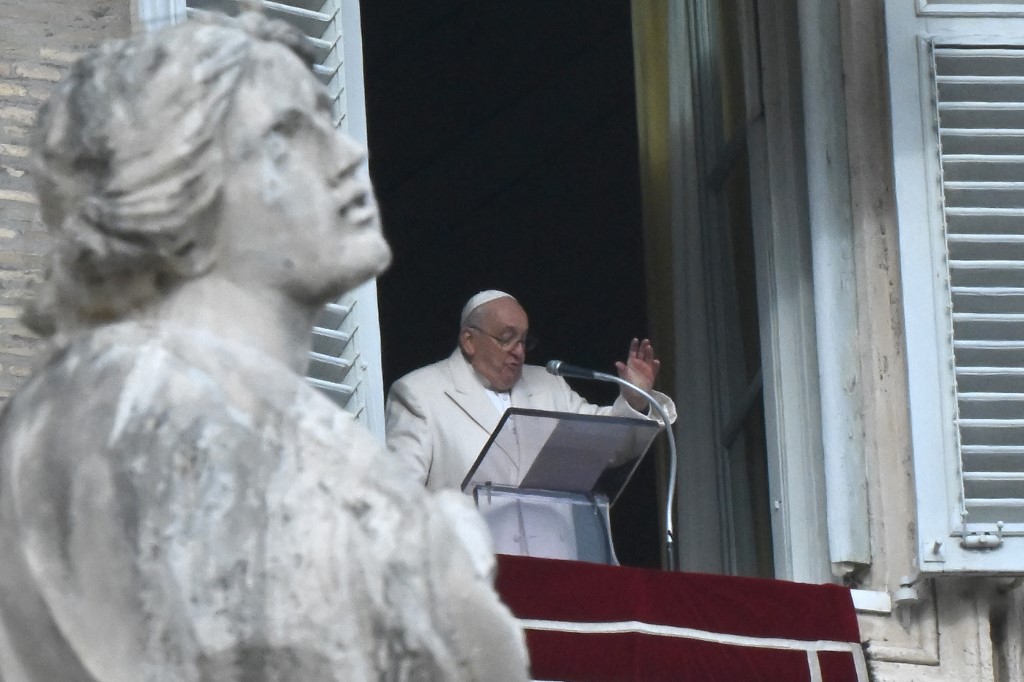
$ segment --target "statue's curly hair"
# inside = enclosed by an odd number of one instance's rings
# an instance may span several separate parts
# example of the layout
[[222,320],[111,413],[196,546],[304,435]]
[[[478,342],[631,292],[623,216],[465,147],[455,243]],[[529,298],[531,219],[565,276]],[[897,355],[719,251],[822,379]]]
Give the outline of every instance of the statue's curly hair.
[[45,223],[56,238],[47,277],[24,321],[40,334],[113,321],[167,293],[177,282],[208,272],[216,260],[214,215],[227,169],[220,139],[238,87],[245,74],[258,74],[259,65],[252,48],[259,40],[285,45],[311,67],[315,60],[310,41],[298,29],[255,13],[245,13],[236,19],[214,15],[127,40],[109,42],[77,61],[39,113],[33,136],[31,166]]

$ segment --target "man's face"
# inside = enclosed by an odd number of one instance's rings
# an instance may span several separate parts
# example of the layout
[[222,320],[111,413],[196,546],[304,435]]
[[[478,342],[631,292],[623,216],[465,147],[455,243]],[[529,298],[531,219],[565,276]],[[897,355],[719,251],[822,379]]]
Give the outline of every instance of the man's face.
[[382,235],[375,198],[362,169],[365,153],[358,145],[335,129],[331,119],[331,103],[320,84],[298,59],[282,46],[264,43],[256,48],[259,67],[239,88],[226,124],[228,168],[221,214],[222,246],[226,252],[221,262],[245,279],[267,283],[301,303],[320,304],[381,273],[390,262],[390,250]]
[[[525,340],[529,327],[528,318],[522,307],[512,298],[501,298],[485,304],[480,308],[482,315],[478,324],[479,329],[463,328],[460,335],[461,348],[475,371],[485,378],[493,390],[508,391],[520,379],[526,354]],[[509,342],[513,342],[509,348],[502,349]]]

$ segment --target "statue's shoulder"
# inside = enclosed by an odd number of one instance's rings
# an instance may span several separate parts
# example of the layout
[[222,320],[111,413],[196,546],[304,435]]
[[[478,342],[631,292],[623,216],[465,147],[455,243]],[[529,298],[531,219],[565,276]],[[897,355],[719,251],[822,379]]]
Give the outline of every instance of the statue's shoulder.
[[[7,437],[22,417],[41,423],[53,421],[71,426],[88,417],[90,421],[107,414],[110,403],[132,377],[132,370],[147,365],[151,370],[159,371],[161,362],[147,362],[164,354],[156,343],[141,331],[124,329],[122,324],[81,332],[49,347],[34,372],[5,405],[0,425],[0,436]],[[66,422],[75,417],[75,422]]]
[[[296,412],[304,413],[303,423],[323,432],[326,440],[351,427],[345,414],[292,370],[252,349],[225,341],[210,334],[165,324],[133,321],[103,327],[76,335],[57,347],[8,403],[0,422],[0,446],[9,451],[11,435],[23,431],[25,423],[54,432],[52,439],[67,440],[66,447],[52,442],[49,452],[68,452],[72,449],[95,448],[110,450],[114,444],[142,438],[151,441],[178,428],[193,434],[199,429],[229,434],[234,439],[248,438],[250,433],[268,433],[267,424],[282,424],[293,420]],[[25,451],[27,443],[20,443],[14,450]],[[284,437],[273,428],[271,436]]]

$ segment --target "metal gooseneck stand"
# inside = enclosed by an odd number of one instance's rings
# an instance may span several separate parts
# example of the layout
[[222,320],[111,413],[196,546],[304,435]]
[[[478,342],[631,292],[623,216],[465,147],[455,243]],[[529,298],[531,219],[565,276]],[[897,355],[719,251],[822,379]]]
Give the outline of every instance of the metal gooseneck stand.
[[675,570],[673,509],[677,480],[677,450],[672,426],[664,409],[658,400],[648,392],[617,376],[595,371],[591,377],[596,380],[611,382],[631,390],[644,397],[661,418],[668,438],[670,456],[669,467],[669,484],[666,496],[664,549],[665,549],[667,570]]

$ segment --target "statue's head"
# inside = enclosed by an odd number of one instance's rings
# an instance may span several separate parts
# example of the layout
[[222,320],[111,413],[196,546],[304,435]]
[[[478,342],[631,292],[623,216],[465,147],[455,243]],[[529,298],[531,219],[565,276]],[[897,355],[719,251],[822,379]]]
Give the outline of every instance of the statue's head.
[[32,165],[43,218],[56,238],[49,277],[27,322],[43,332],[117,320],[162,298],[186,281],[218,271],[244,285],[273,287],[305,305],[319,305],[383,271],[391,256],[382,236],[375,202],[363,170],[364,150],[333,128],[330,99],[310,69],[313,58],[304,35],[287,25],[250,12],[239,19],[220,18],[188,22],[158,33],[110,43],[79,60],[40,112],[34,136]]

